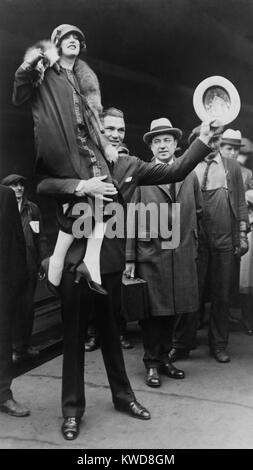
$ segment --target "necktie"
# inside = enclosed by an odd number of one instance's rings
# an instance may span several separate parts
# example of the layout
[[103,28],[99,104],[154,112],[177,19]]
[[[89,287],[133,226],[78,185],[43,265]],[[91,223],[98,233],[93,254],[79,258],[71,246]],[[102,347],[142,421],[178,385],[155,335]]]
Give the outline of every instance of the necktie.
[[176,194],[175,187],[175,183],[171,183],[170,186],[170,192],[172,200],[172,202],[175,202],[176,200]]
[[207,184],[208,173],[210,168],[210,166],[213,162],[213,160],[210,160],[206,161],[207,165],[205,169],[201,186],[201,190],[204,191],[206,190]]

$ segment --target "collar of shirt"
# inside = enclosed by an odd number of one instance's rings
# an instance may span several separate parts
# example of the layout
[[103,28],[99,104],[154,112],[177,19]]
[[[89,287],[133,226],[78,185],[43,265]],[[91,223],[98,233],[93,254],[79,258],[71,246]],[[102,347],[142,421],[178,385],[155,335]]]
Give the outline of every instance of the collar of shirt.
[[155,158],[155,163],[158,164],[166,164],[168,163],[169,165],[173,164],[175,160],[174,155],[169,162],[160,161],[158,158]]
[[[227,172],[221,157],[220,153],[218,153],[212,158],[206,157],[203,161],[199,163],[195,169],[195,173],[196,173],[201,187],[203,181],[204,175],[208,161],[212,160],[216,165],[211,165],[209,169],[206,190],[223,188],[227,189]],[[214,153],[210,154],[214,156]]]
[[221,161],[221,157],[220,153],[218,153],[214,156],[216,157],[211,158],[210,159],[208,155],[204,160],[206,162],[210,161],[211,160],[218,164],[221,163],[222,159]]

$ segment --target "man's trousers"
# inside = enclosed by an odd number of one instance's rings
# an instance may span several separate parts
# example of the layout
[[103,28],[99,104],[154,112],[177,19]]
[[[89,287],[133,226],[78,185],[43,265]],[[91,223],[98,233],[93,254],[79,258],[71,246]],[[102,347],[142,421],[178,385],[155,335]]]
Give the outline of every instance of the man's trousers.
[[[126,373],[115,314],[120,307],[121,299],[121,281],[122,273],[115,273],[102,276],[102,285],[109,292],[107,296],[92,292],[85,281],[81,281],[78,285],[74,281],[75,274],[67,272],[63,276],[61,285],[62,301],[63,332],[64,338],[63,361],[62,394],[62,409],[64,417],[81,417],[85,409],[84,369],[85,340],[87,332],[90,306],[92,302],[92,295],[95,305],[95,322],[99,332],[102,354],[111,390],[113,403],[119,405],[136,399],[133,392]],[[94,370],[94,379],[96,376],[96,370]]]

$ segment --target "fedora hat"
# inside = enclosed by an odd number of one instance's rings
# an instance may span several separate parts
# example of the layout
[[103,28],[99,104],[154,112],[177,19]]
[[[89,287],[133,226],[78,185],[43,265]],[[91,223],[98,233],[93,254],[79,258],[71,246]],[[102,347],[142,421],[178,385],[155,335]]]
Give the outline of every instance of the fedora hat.
[[232,145],[238,147],[243,147],[244,145],[242,142],[242,136],[240,131],[239,130],[227,129],[222,135],[221,142],[219,143],[224,144]]
[[201,120],[201,121],[214,120],[213,126],[225,125],[233,121],[238,115],[241,106],[240,97],[235,87],[230,81],[223,77],[219,76],[212,76],[202,81],[197,87],[194,92],[193,99],[193,105],[196,113]]
[[168,118],[160,118],[159,119],[153,120],[151,123],[150,127],[150,131],[144,134],[143,139],[146,144],[149,145],[153,137],[160,134],[170,134],[174,136],[177,140],[180,140],[182,136],[182,131],[178,128],[174,128]]

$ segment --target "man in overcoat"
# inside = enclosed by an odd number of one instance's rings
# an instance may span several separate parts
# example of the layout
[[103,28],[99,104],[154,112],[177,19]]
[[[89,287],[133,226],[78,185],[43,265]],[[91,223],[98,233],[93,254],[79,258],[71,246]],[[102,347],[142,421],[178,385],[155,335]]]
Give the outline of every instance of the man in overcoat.
[[[138,276],[147,281],[150,308],[149,317],[141,321],[144,349],[144,363],[147,370],[146,384],[153,387],[161,385],[160,371],[173,378],[184,378],[183,371],[176,370],[168,359],[169,342],[171,338],[175,316],[186,317],[190,312],[191,316],[190,328],[192,323],[196,323],[199,297],[196,259],[198,238],[197,223],[197,218],[201,216],[202,208],[202,198],[197,177],[193,170],[182,182],[152,186],[144,186],[137,188],[133,202],[138,204],[138,221],[135,227],[136,231],[135,238],[129,237],[127,241],[126,254],[126,274],[133,275],[133,268]],[[182,134],[181,130],[173,127],[168,119],[162,118],[152,122],[150,129],[144,136],[144,141],[150,148],[153,154],[152,164],[163,163],[172,164],[175,160],[175,151]],[[143,227],[140,219],[142,210],[146,209],[150,203],[155,204],[158,210],[158,227],[152,227],[150,221]],[[172,228],[173,224],[177,224],[179,228],[179,239],[175,246],[165,247],[166,233],[162,233],[161,227],[165,225]],[[173,203],[178,203],[180,207],[180,215],[173,221]]]
[[36,358],[39,354],[39,350],[32,346],[31,342],[32,338],[32,332],[34,320],[34,298],[37,284],[38,274],[42,259],[46,256],[47,248],[46,238],[43,229],[42,219],[39,207],[34,203],[28,199],[25,190],[26,177],[18,174],[11,174],[2,179],[2,184],[9,187],[14,191],[16,198],[25,239],[26,249],[26,257],[28,276],[27,282],[25,288],[16,298],[16,308],[15,317],[13,323],[13,362],[19,362],[26,358]]

